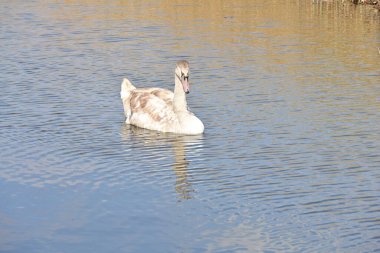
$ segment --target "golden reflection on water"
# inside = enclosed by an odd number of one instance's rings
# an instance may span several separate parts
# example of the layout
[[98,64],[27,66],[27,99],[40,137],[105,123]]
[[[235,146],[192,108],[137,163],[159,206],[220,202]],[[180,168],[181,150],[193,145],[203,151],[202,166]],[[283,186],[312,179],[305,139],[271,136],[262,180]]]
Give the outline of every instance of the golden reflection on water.
[[[169,30],[176,38],[181,38],[181,42],[175,46],[174,50],[185,51],[191,48],[224,49],[220,51],[232,61],[243,63],[265,55],[265,59],[279,68],[284,63],[288,63],[288,71],[297,72],[301,66],[296,65],[301,59],[316,58],[325,54],[327,49],[332,59],[343,66],[347,67],[347,71],[365,71],[369,66],[378,65],[379,59],[378,49],[380,45],[376,43],[379,33],[379,12],[368,6],[354,6],[348,2],[334,1],[323,1],[316,3],[301,0],[275,1],[253,1],[249,0],[227,1],[144,1],[143,5],[140,1],[124,1],[112,2],[101,0],[80,1],[81,5],[87,5],[88,13],[76,7],[77,1],[65,0],[65,8],[57,10],[55,18],[70,19],[77,19],[80,25],[88,26],[101,25],[106,26],[115,21],[126,22],[120,26],[120,34],[129,36],[127,31],[128,21],[134,20],[143,23],[155,24]],[[374,38],[372,45],[363,46],[362,39]],[[107,4],[107,8],[100,7]]]

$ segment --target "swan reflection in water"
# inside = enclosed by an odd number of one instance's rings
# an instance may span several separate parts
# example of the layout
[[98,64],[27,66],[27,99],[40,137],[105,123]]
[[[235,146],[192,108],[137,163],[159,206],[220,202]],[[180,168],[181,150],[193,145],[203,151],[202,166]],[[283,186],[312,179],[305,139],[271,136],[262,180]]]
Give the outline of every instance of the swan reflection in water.
[[[192,199],[191,193],[194,192],[192,185],[189,179],[189,169],[191,162],[185,157],[190,157],[194,158],[198,157],[199,152],[203,149],[203,135],[181,135],[170,133],[164,133],[141,128],[131,125],[123,124],[121,130],[121,136],[123,141],[129,148],[131,150],[135,149],[135,152],[131,152],[131,154],[139,153],[137,158],[140,163],[151,163],[152,158],[167,159],[173,156],[172,167],[176,177],[175,190],[179,199]],[[163,164],[162,161],[152,165],[152,170],[156,170],[155,165]],[[147,151],[150,155],[144,155]]]

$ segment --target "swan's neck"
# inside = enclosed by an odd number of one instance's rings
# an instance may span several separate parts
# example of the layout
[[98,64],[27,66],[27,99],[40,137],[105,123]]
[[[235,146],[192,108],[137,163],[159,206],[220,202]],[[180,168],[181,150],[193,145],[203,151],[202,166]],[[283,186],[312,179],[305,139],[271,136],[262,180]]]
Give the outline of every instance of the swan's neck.
[[183,111],[187,111],[187,106],[186,95],[183,89],[182,83],[181,82],[177,76],[176,74],[175,77],[175,85],[174,92],[173,105],[174,111],[178,112]]

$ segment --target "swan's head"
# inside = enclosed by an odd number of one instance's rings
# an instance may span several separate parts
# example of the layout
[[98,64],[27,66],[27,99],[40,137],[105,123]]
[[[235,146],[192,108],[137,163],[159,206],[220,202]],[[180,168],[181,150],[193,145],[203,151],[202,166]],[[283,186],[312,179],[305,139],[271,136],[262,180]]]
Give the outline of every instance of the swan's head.
[[180,60],[182,61],[178,61],[176,66],[175,73],[177,77],[180,81],[182,84],[183,89],[186,94],[187,94],[190,92],[189,79],[189,63],[185,60]]

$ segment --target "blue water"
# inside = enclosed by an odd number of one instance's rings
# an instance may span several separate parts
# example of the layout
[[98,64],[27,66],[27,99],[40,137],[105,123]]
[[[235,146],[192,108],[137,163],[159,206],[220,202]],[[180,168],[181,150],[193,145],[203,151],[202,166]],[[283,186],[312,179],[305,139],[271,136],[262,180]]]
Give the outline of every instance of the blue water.
[[[269,252],[380,252],[380,117],[379,58],[379,14],[369,7],[329,2],[287,1],[280,9],[274,1],[198,2],[164,2],[146,1],[110,2],[106,1],[48,2],[38,1],[1,3],[0,66],[0,252]],[[197,136],[185,136],[155,132],[125,125],[122,105],[119,95],[122,78],[127,77],[138,87],[173,88],[175,62],[181,59],[189,60],[191,91],[187,98],[190,109],[205,123],[205,134]]]

